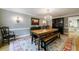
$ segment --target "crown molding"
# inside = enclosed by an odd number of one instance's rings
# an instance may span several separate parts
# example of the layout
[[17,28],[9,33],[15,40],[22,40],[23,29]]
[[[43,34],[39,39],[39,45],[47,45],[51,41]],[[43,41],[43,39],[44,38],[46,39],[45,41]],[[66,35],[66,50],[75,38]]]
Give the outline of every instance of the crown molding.
[[26,11],[26,10],[19,8],[3,8],[1,9],[9,11],[19,13],[31,16],[31,17],[42,18],[35,15],[31,14],[27,12]]
[[[26,11],[25,9],[17,8],[1,8],[8,11],[15,12],[28,15],[32,17],[40,18],[42,19],[44,18],[36,15],[31,14],[27,12]],[[64,15],[53,17],[51,18],[55,19],[54,18],[67,17],[79,16],[79,13],[73,13],[75,14]]]

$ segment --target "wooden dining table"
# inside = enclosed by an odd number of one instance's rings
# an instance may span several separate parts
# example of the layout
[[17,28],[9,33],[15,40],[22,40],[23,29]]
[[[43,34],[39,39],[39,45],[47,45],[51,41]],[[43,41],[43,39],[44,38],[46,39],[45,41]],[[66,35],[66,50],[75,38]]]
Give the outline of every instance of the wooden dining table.
[[57,29],[53,29],[55,28],[51,29],[46,29],[34,30],[30,31],[32,32],[32,44],[33,42],[34,38],[33,40],[35,34],[36,37],[37,35],[38,41],[38,49],[39,51],[41,47],[40,46],[40,42],[42,38],[43,35],[57,31],[59,30]]

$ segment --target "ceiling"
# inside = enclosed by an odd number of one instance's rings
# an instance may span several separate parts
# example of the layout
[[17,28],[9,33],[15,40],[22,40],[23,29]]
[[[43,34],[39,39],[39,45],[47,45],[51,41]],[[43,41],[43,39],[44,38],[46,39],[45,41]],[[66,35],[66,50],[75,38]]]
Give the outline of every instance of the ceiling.
[[50,15],[54,18],[57,17],[71,16],[75,15],[79,15],[79,8],[3,8],[6,10],[17,12],[25,14],[36,17],[43,18],[45,17],[43,16]]

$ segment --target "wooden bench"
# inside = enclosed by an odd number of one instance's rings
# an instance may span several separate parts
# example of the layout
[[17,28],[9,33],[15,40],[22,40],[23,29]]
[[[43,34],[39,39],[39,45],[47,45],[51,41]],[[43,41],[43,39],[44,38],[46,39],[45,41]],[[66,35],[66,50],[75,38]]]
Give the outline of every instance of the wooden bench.
[[41,39],[41,47],[44,48],[45,52],[47,50],[47,46],[57,38],[60,38],[60,33],[52,33],[54,34],[49,34],[49,36]]
[[[47,38],[54,35],[54,34],[58,33],[58,29],[52,28],[54,29],[46,29],[34,30],[30,31],[32,32],[32,37],[31,42],[33,43],[34,39],[35,41],[37,40],[32,38],[34,38],[35,35],[38,39],[38,50],[40,50],[40,48],[41,44],[39,44],[45,41],[43,39]],[[49,41],[51,41],[50,39]],[[58,36],[57,35],[57,37],[58,37]],[[47,41],[48,41],[48,40],[47,39]]]

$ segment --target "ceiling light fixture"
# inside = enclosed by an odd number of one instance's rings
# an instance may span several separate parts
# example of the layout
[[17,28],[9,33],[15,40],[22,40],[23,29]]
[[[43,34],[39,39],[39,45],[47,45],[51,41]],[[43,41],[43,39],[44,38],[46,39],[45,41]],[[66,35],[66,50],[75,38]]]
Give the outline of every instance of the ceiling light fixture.
[[52,18],[52,16],[51,15],[48,15],[44,16],[44,19],[49,20],[53,19]]
[[50,16],[51,10],[52,9],[46,9],[48,15],[44,16],[44,19],[49,20],[53,19],[52,18],[51,14]]

